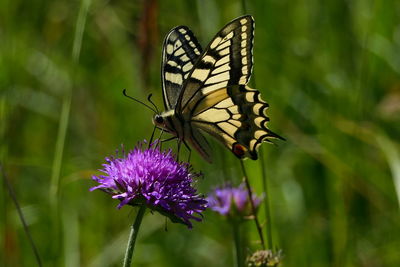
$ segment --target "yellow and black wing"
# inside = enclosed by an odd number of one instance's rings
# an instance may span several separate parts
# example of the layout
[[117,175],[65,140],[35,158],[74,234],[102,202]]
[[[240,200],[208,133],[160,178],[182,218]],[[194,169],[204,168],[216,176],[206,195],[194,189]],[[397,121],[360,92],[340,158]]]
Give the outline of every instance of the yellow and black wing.
[[172,29],[167,35],[164,41],[163,47],[161,72],[162,78],[162,85],[165,109],[170,110],[175,108],[183,84],[192,69],[195,62],[202,53],[202,49],[196,38],[190,29],[185,26],[179,26]]
[[191,131],[196,133],[196,136],[187,130],[185,139],[189,140],[205,159],[210,160],[206,149],[202,149],[204,142],[199,129],[210,134],[222,143],[239,158],[246,158],[257,159],[257,149],[263,141],[269,141],[269,138],[281,138],[267,128],[268,117],[265,113],[269,105],[262,100],[258,90],[249,88],[247,84],[251,76],[253,61],[252,53],[254,30],[254,19],[250,16],[242,16],[229,23],[215,36],[194,66],[183,85],[183,88],[179,96],[175,112],[185,120],[189,122]]

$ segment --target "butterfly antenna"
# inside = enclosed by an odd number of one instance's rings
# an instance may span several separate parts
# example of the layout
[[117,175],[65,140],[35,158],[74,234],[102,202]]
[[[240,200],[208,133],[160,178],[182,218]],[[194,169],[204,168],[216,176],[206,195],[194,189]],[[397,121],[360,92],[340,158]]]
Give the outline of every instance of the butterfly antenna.
[[152,95],[151,93],[150,93],[147,98],[147,99],[153,106],[157,112],[158,115],[159,113],[159,111],[157,107],[151,99]]
[[159,113],[158,110],[159,109],[155,109],[143,102],[131,96],[127,95],[126,90],[127,89],[123,89],[123,95],[141,104],[145,106],[149,109],[153,111],[153,112],[158,114]]

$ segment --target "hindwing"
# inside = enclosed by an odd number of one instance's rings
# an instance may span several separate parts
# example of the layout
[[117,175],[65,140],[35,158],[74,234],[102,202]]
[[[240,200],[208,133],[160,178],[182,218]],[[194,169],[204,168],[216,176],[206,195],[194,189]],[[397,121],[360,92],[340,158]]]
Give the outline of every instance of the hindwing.
[[267,122],[270,120],[266,113],[268,106],[266,102],[261,99],[259,91],[243,85],[234,85],[213,92],[205,96],[199,101],[197,106],[191,112],[191,121],[192,127],[200,129],[206,132],[214,137],[223,144],[239,158],[246,158],[257,159],[257,150],[263,141],[270,142],[270,138],[282,138],[267,128]]

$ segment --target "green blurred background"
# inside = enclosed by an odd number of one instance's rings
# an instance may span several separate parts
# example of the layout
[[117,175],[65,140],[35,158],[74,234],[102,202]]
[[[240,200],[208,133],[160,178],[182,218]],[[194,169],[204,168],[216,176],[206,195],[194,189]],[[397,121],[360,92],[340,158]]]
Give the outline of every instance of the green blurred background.
[[[131,149],[137,142],[150,137],[152,112],[122,96],[122,89],[127,87],[128,93],[143,100],[151,92],[154,100],[161,108],[160,59],[163,37],[173,26],[184,24],[192,29],[204,47],[223,25],[244,13],[241,1],[190,0],[147,0],[137,1],[71,0],[41,1],[1,0],[0,8],[0,160],[15,191],[45,266],[120,266],[135,211],[128,207],[116,210],[117,202],[101,191],[89,192],[94,183],[90,178],[101,166],[104,157],[113,153],[122,144]],[[271,129],[288,140],[277,145],[263,145],[265,162],[245,162],[256,193],[262,194],[260,163],[266,167],[270,194],[274,245],[284,251],[284,266],[400,266],[400,52],[400,1],[344,0],[247,0],[247,13],[253,15],[256,21],[254,54],[255,64],[252,80],[270,105]],[[164,218],[157,214],[147,214],[139,236],[134,263],[139,266],[233,266],[232,230],[224,220],[208,210],[202,223],[196,223],[193,230],[167,222],[167,233]],[[35,266],[35,258],[4,182],[0,188],[0,266]],[[213,166],[203,162],[197,155],[193,156],[194,168],[204,172],[205,178],[198,182],[199,192],[206,193],[227,179],[237,182],[241,179],[236,158],[214,143],[216,147]],[[247,222],[244,226],[249,235],[249,251],[257,250],[257,237],[253,222]],[[262,207],[259,218],[266,221]]]

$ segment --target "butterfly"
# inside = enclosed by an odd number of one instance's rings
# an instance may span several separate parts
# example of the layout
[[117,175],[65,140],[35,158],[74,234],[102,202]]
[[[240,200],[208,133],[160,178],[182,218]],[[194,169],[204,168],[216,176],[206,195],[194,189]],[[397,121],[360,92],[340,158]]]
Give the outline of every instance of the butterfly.
[[202,133],[208,133],[230,150],[236,156],[241,159],[248,158],[257,159],[257,150],[263,141],[270,142],[271,138],[282,138],[267,128],[268,117],[265,113],[269,105],[260,98],[260,92],[247,86],[252,72],[253,62],[253,55],[254,21],[253,16],[247,15],[235,19],[222,28],[203,51],[198,41],[190,29],[185,26],[177,26],[168,33],[163,43],[161,74],[162,72],[162,88],[165,111],[153,117],[153,122],[156,127],[171,134],[186,146],[191,145],[206,160],[211,162],[211,147]]

